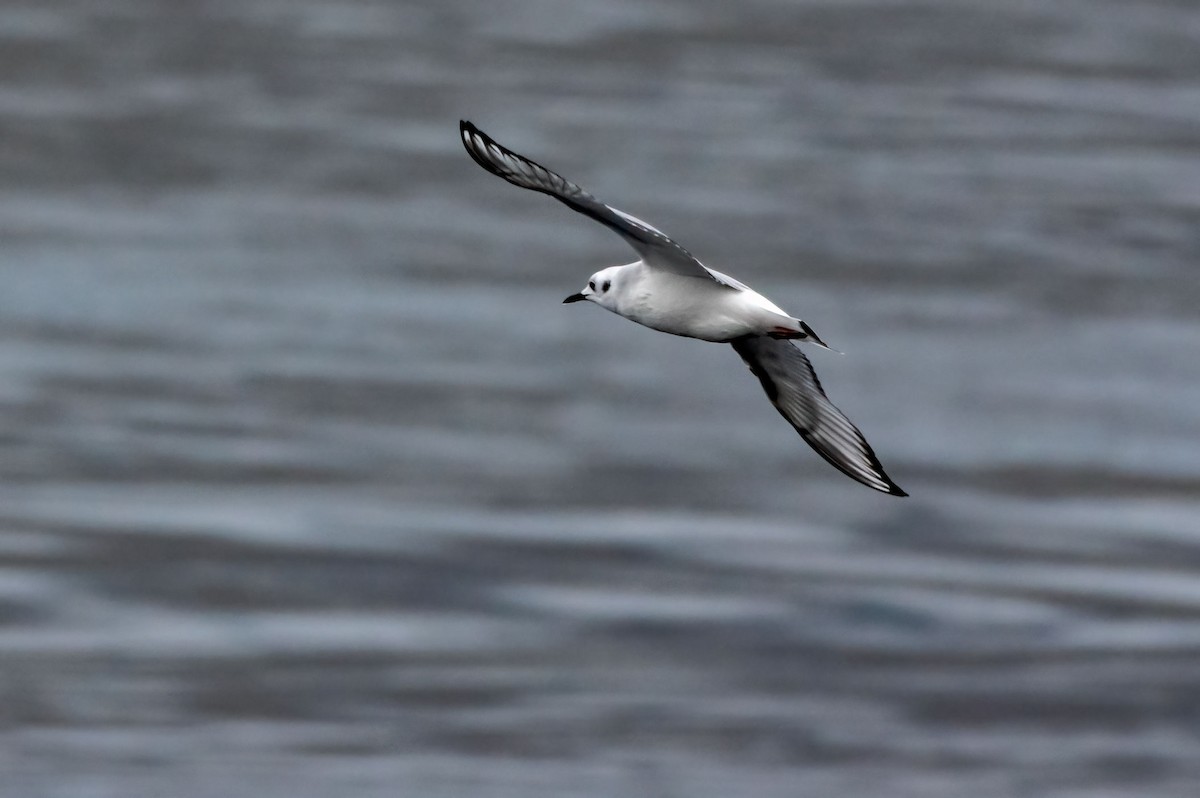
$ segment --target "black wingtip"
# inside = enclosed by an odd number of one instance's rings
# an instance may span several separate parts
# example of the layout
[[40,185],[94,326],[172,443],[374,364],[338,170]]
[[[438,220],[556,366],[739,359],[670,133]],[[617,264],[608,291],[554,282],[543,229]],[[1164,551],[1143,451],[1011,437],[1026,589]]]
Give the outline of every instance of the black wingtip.
[[469,151],[472,138],[478,138],[486,140],[489,138],[471,122],[467,120],[460,120],[459,125],[460,137]]
[[487,149],[493,149],[499,152],[501,156],[522,160],[527,160],[501,145],[469,121],[460,119],[460,138],[465,149],[471,158],[480,166],[490,173],[508,181],[521,185],[518,181],[514,180],[513,172],[504,170],[500,165],[487,155]]
[[[839,471],[859,483],[878,492],[899,497],[909,497],[908,493],[902,489],[887,475],[873,450],[863,437],[862,442],[864,446],[865,452],[872,469],[872,475],[887,487],[881,487],[857,474],[835,459],[814,441],[809,431],[793,424],[793,426],[804,440],[827,462]],[[785,420],[792,421],[784,415]]]
[[908,497],[909,494],[892,481],[890,477],[884,472],[882,465],[872,450],[871,457],[873,464],[876,469],[877,475],[887,486],[887,490],[876,487],[875,489],[887,494],[899,497]]

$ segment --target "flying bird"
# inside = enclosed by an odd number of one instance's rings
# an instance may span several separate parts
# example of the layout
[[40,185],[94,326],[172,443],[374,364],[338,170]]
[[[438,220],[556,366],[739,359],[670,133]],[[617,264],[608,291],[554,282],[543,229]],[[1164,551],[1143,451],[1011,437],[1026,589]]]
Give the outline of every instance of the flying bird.
[[723,273],[705,267],[683,247],[650,224],[599,201],[584,189],[541,165],[501,145],[468,121],[460,121],[460,136],[469,155],[484,169],[519,187],[544,193],[615,231],[634,249],[638,261],[602,269],[591,276],[583,290],[567,297],[563,303],[590,302],[644,326],[670,334],[731,345],[760,382],[772,404],[810,446],[829,463],[853,479],[873,489],[896,496],[909,495],[888,477],[875,453],[855,425],[827,398],[808,359],[794,342],[803,342],[829,348],[807,323],[790,315],[759,293]]

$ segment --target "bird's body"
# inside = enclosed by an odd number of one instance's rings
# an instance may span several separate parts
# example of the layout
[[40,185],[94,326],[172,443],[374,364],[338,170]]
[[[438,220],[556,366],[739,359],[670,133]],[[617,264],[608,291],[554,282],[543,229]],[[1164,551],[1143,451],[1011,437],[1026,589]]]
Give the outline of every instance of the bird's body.
[[603,286],[605,280],[612,281],[609,291],[583,294],[602,307],[646,327],[671,334],[713,342],[725,343],[746,335],[767,335],[786,336],[803,332],[797,321],[760,294],[719,272],[712,272],[719,282],[680,275],[656,269],[641,261],[604,270],[596,275],[598,286]]
[[759,381],[777,410],[824,459],[849,476],[873,489],[899,496],[908,495],[889,478],[862,434],[826,397],[806,356],[791,341],[804,341],[828,348],[811,328],[741,282],[704,266],[680,245],[649,224],[599,201],[574,183],[500,145],[466,121],[460,122],[460,135],[469,154],[480,166],[516,185],[547,194],[619,233],[641,257],[636,262],[606,268],[594,274],[581,292],[568,296],[564,302],[588,301],[649,328],[679,336],[732,345]]

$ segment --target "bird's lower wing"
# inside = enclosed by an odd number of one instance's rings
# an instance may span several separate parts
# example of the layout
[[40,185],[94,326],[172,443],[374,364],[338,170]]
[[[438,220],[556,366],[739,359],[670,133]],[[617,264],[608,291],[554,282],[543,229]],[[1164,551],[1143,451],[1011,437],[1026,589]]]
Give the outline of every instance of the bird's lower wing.
[[908,495],[888,477],[874,452],[861,433],[850,421],[826,396],[808,359],[800,349],[788,341],[756,336],[747,336],[733,340],[731,344],[761,383],[769,399],[779,412],[824,459],[850,477],[876,490],[898,496]]
[[486,170],[517,186],[547,194],[615,231],[628,242],[648,266],[680,275],[701,278],[722,284],[684,248],[659,230],[635,217],[602,203],[579,186],[535,162],[518,154],[499,144],[468,121],[460,121],[460,133],[465,148],[471,157]]

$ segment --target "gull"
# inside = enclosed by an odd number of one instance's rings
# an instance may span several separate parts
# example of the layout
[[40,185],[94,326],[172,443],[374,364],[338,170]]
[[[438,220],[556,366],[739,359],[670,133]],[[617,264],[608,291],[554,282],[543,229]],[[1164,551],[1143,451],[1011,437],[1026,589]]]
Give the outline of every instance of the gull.
[[632,263],[608,267],[593,274],[582,291],[568,296],[563,303],[586,301],[652,329],[675,335],[731,345],[760,382],[771,403],[813,449],[838,470],[870,488],[899,497],[908,495],[887,476],[877,456],[855,425],[828,399],[806,355],[793,342],[801,341],[829,348],[805,322],[791,316],[765,297],[731,277],[704,266],[682,246],[650,224],[606,204],[553,171],[501,145],[468,121],[460,121],[460,136],[469,155],[484,169],[519,187],[545,193],[618,233],[640,258]]

